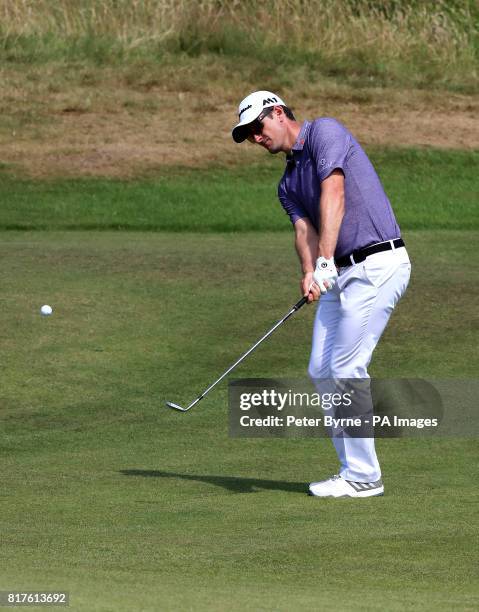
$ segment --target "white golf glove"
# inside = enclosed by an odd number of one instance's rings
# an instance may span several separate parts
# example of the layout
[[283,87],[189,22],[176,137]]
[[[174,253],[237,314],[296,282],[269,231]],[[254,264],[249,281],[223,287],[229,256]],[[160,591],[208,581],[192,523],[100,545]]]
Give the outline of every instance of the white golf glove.
[[[334,258],[327,259],[321,256],[316,260],[316,267],[313,276],[314,281],[319,287],[321,294],[326,294],[336,283],[338,276],[337,270],[335,265]],[[325,286],[324,281],[327,281],[328,287]]]

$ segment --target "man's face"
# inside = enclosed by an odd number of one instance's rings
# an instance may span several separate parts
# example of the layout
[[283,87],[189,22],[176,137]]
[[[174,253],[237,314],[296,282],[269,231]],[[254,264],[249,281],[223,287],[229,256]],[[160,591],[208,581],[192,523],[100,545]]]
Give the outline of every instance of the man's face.
[[248,139],[250,142],[261,145],[273,155],[284,150],[284,143],[286,132],[283,119],[284,115],[282,107],[275,107],[266,117],[262,118],[261,117],[250,124]]

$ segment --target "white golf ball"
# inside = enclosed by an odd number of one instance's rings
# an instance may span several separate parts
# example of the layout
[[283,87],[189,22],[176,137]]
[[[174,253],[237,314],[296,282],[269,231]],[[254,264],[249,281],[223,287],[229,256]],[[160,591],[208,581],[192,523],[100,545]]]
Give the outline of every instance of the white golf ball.
[[43,305],[40,310],[41,315],[46,316],[48,316],[52,314],[53,310],[51,306],[47,305]]

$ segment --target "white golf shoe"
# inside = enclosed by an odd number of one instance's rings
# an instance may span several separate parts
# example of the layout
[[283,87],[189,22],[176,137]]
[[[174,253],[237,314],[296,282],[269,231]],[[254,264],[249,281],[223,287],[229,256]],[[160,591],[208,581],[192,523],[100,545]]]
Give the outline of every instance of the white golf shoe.
[[312,496],[321,497],[332,497],[336,498],[345,497],[365,497],[380,496],[384,494],[384,487],[381,479],[375,482],[366,483],[350,481],[343,479],[340,475],[336,475],[327,480],[319,482],[314,482],[310,484],[308,494]]

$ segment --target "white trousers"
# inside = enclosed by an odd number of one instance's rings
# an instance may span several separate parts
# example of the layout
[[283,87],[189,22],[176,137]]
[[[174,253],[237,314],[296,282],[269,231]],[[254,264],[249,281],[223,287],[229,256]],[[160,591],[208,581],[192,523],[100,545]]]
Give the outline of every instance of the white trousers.
[[[393,310],[406,289],[410,278],[411,266],[405,246],[400,248],[375,254],[367,258],[364,262],[340,269],[338,281],[335,287],[320,298],[314,324],[309,374],[312,379],[369,378],[367,370],[373,351],[387,324]],[[340,463],[339,475],[348,480],[362,482],[373,482],[381,479],[381,472],[375,449],[374,438],[332,437]]]

